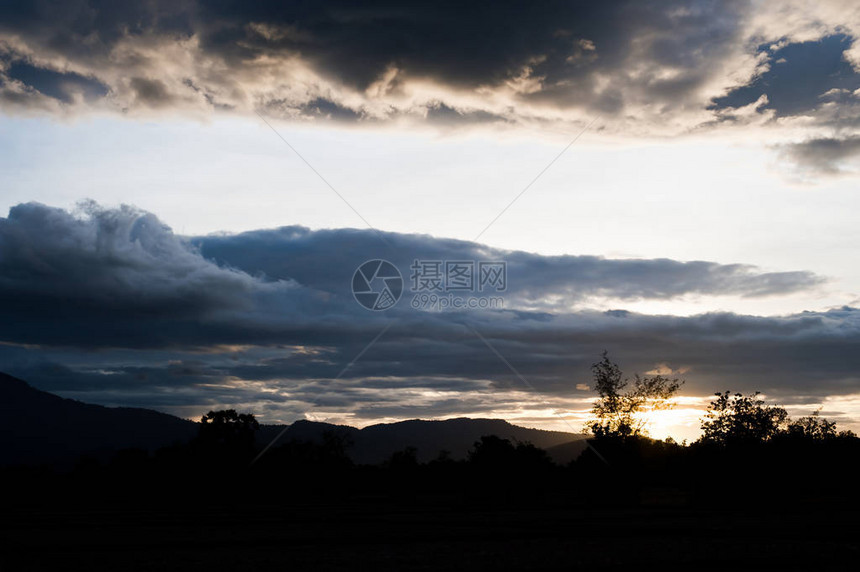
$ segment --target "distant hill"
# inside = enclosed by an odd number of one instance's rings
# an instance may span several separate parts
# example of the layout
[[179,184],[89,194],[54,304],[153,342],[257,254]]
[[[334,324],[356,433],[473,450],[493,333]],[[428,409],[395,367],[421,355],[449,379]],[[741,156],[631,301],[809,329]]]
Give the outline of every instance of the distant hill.
[[454,459],[464,458],[475,442],[485,435],[493,435],[516,442],[529,442],[538,447],[545,449],[575,440],[581,440],[580,436],[569,433],[519,427],[498,419],[479,419],[460,418],[442,421],[431,421],[413,420],[390,424],[384,424],[369,426],[360,431],[355,447],[355,457],[366,458],[370,462],[376,462],[390,455],[390,451],[401,450],[408,446],[416,447],[419,460],[426,461],[436,457],[440,450],[447,450]]
[[[152,450],[178,442],[186,442],[196,435],[197,423],[148,409],[99,406],[64,398],[33,388],[22,380],[0,373],[0,465],[70,461],[84,454],[99,455],[130,447]],[[445,449],[454,459],[461,459],[481,436],[494,435],[514,441],[527,442],[548,450],[558,462],[567,462],[585,447],[583,436],[571,433],[524,428],[513,425],[503,420],[458,418],[440,421],[412,420],[388,424],[378,424],[359,429],[352,427],[302,420],[289,425],[263,425],[257,436],[258,446],[263,447],[283,432],[275,446],[293,440],[321,442],[325,432],[334,432],[348,437],[353,444],[347,452],[355,462],[373,464],[383,462],[395,452],[415,446],[420,461],[430,461]]]
[[[568,449],[560,450],[566,462],[574,450],[582,451],[585,447],[583,435],[564,432],[550,431],[520,427],[498,419],[482,419],[459,418],[447,420],[411,420],[387,424],[378,424],[359,429],[353,427],[306,421],[297,421],[290,426],[275,444],[285,443],[291,439],[320,441],[324,432],[332,431],[348,437],[354,444],[347,452],[356,463],[376,464],[385,461],[393,453],[411,446],[416,448],[418,461],[425,462],[437,457],[440,451],[445,450],[455,459],[465,458],[468,451],[481,436],[492,435],[518,442],[529,442],[538,447],[549,450],[562,445],[571,444]],[[283,426],[269,426],[262,426],[257,442],[262,445],[267,444],[283,430]]]
[[119,407],[113,408],[79,402],[36,389],[19,379],[0,372],[0,464],[7,465],[15,464],[72,461],[83,454],[105,454],[119,449],[133,447],[151,450],[177,442],[185,442],[197,434],[197,423],[148,409]]
[[580,457],[578,456],[589,446],[584,438],[580,437],[579,439],[548,447],[545,448],[549,456],[557,463],[561,465],[566,465]]

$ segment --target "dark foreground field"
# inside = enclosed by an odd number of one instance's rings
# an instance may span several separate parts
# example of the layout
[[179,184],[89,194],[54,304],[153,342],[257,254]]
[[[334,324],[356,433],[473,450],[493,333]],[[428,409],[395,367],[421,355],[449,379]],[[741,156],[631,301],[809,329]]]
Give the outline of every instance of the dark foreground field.
[[799,507],[788,499],[779,502],[756,499],[755,493],[739,491],[739,501],[755,505],[741,510],[728,504],[718,509],[660,506],[599,509],[584,507],[471,507],[453,504],[446,499],[415,499],[407,503],[364,499],[335,504],[275,505],[239,503],[161,507],[129,502],[112,506],[18,507],[6,511],[2,520],[2,552],[11,570],[105,569],[110,570],[542,570],[638,570],[668,567],[695,570],[850,570],[859,560],[857,509],[824,498]]
[[[393,570],[782,570],[857,570],[860,559],[860,439],[814,416],[762,437],[749,422],[734,424],[744,431],[687,446],[640,436],[604,436],[570,442],[580,453],[564,464],[551,457],[552,440],[546,449],[512,438],[489,434],[469,436],[475,428],[511,431],[513,426],[476,420],[401,423],[382,428],[389,437],[369,439],[351,429],[333,426],[318,434],[308,424],[297,424],[297,432],[267,448],[256,440],[259,429],[253,417],[226,410],[205,416],[193,438],[153,450],[130,447],[36,463],[0,464],[0,570],[42,570],[181,571],[214,570]],[[35,424],[19,415],[12,399],[4,403],[7,458],[23,459],[25,453],[68,449],[70,439],[90,424],[103,446],[165,419],[135,410],[133,423],[118,423],[115,412],[35,395],[52,415]],[[374,463],[358,462],[350,454],[362,437],[366,451],[388,449],[387,458]],[[475,438],[466,454],[457,455],[441,446],[460,443]],[[768,420],[769,409],[753,407],[751,416]],[[429,453],[423,457],[415,446],[391,450],[416,441]],[[18,395],[34,393],[17,382]]]

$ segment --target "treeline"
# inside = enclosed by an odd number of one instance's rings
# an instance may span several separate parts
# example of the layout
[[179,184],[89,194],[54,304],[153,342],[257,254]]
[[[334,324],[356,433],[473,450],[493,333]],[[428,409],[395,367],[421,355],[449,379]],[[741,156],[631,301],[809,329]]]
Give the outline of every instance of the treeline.
[[240,502],[286,504],[363,502],[469,506],[560,505],[602,507],[649,505],[688,505],[741,502],[763,508],[772,503],[856,502],[860,439],[847,432],[838,432],[834,424],[815,415],[789,423],[777,409],[764,405],[758,398],[722,394],[710,409],[704,438],[688,446],[638,435],[603,434],[588,440],[588,448],[575,460],[564,466],[554,463],[543,449],[490,435],[478,439],[465,459],[454,459],[443,450],[431,462],[419,462],[414,447],[399,451],[379,465],[357,465],[349,457],[349,435],[330,431],[315,441],[292,440],[264,449],[254,438],[259,427],[253,415],[226,411],[211,412],[201,420],[198,437],[189,443],[163,448],[151,454],[141,450],[122,450],[107,460],[83,459],[68,473],[28,468],[5,471],[21,494],[8,497],[7,502],[31,503],[34,496],[43,502],[98,502],[199,504]]
[[68,472],[34,468],[5,469],[3,473],[21,494],[8,496],[6,502],[61,502],[116,499],[126,502],[214,502],[309,503],[358,501],[471,505],[540,504],[590,506],[632,506],[644,504],[721,505],[713,503],[748,503],[750,507],[765,507],[772,503],[855,502],[859,496],[855,478],[860,464],[860,439],[817,414],[791,420],[784,408],[767,404],[757,395],[717,393],[702,420],[702,437],[690,445],[648,438],[641,420],[642,410],[667,408],[682,382],[658,376],[626,379],[606,354],[593,368],[597,398],[587,426],[592,435],[583,454],[565,466],[555,463],[543,448],[486,434],[475,443],[465,459],[456,459],[443,450],[431,462],[419,462],[416,448],[399,450],[379,465],[359,465],[350,460],[350,434],[331,430],[315,440],[291,440],[272,444],[257,442],[259,425],[253,414],[240,414],[233,410],[211,411],[201,419],[196,439],[152,452],[125,449],[106,459],[83,458]]

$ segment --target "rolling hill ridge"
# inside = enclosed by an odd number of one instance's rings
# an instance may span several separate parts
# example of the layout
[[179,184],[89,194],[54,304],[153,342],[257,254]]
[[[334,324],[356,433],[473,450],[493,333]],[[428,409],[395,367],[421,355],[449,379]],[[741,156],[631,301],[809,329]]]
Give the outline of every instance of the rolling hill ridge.
[[[0,372],[0,465],[69,463],[83,455],[101,457],[126,448],[153,450],[176,443],[189,442],[197,433],[198,423],[149,409],[95,405],[61,397],[35,388],[15,377]],[[586,447],[583,435],[519,427],[503,420],[459,418],[439,421],[413,420],[368,426],[360,429],[354,427],[302,420],[289,425],[262,425],[255,439],[260,449],[278,437],[274,447],[292,440],[319,442],[326,432],[335,432],[348,438],[351,443],[348,453],[354,462],[362,464],[382,463],[395,452],[414,446],[419,461],[429,461],[445,450],[455,459],[461,459],[481,436],[492,435],[518,442],[529,442],[548,451],[558,462],[566,462]]]

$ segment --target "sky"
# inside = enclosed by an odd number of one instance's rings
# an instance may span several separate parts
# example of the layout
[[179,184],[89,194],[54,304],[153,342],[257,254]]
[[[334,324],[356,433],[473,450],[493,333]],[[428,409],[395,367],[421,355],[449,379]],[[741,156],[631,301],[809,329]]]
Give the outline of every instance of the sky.
[[[695,439],[700,412],[715,391],[760,391],[798,416],[819,409],[842,427],[860,429],[860,272],[857,261],[860,157],[860,7],[851,2],[573,2],[468,4],[367,2],[257,3],[194,1],[137,3],[28,1],[4,3],[0,10],[0,358],[2,369],[49,391],[89,402],[150,407],[191,418],[225,406],[251,411],[268,423],[306,418],[358,425],[412,418],[499,417],[527,426],[579,431],[592,398],[589,367],[606,349],[626,372],[685,378],[677,408],[654,419],[652,435]],[[471,299],[501,298],[501,308],[424,308],[410,269],[415,261],[506,262],[505,289],[443,292]],[[356,268],[374,258],[390,261],[404,277],[397,304],[380,312],[364,309],[354,296]]]

